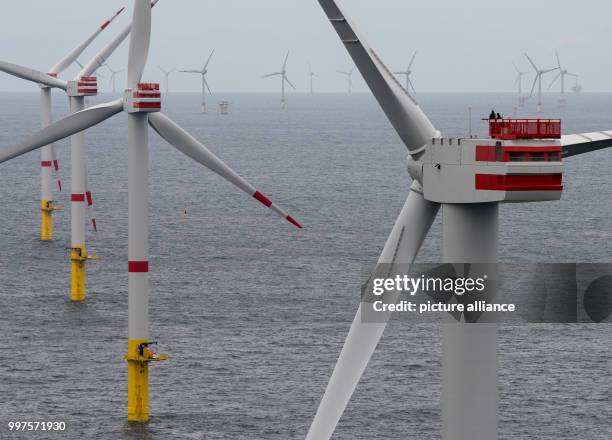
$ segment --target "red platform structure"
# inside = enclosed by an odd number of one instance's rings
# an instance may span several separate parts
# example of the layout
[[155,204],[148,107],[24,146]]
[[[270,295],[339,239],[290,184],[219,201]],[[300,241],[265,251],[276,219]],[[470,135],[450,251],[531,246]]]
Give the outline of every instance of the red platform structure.
[[526,139],[561,139],[561,119],[491,119],[489,122],[489,134],[491,138],[503,140]]

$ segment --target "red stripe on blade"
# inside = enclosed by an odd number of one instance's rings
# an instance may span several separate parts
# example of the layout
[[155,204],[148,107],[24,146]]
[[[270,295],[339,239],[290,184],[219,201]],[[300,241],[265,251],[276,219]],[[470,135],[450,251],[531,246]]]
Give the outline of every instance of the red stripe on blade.
[[53,164],[56,172],[57,171],[59,170],[58,160],[53,160]]
[[149,261],[129,261],[128,264],[128,272],[135,273],[145,273],[149,271],[148,262]]
[[269,207],[272,205],[272,201],[258,191],[256,191],[253,195],[254,198],[266,206]]
[[51,167],[51,161],[41,161],[41,167]]
[[85,200],[85,194],[72,194],[71,197],[71,201],[74,202],[84,202]]
[[57,181],[60,193],[62,191],[62,187],[61,180],[59,180]]
[[286,219],[288,221],[297,227],[301,229],[303,228],[302,225],[290,216],[287,216]]
[[92,200],[92,196],[90,191],[87,191],[86,193],[86,197],[88,205],[91,206],[92,206],[93,202]]
[[95,232],[97,232],[97,228],[96,219],[94,218],[92,218],[92,225]]

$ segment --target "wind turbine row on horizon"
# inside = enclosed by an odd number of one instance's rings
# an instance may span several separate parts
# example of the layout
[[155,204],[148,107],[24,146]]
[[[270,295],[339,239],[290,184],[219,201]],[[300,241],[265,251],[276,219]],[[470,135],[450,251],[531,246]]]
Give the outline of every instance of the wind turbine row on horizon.
[[515,86],[518,86],[518,107],[524,107],[526,101],[533,96],[537,85],[538,91],[538,99],[536,111],[539,113],[543,111],[542,94],[542,82],[543,76],[554,71],[558,71],[558,73],[549,85],[547,90],[550,90],[557,81],[561,78],[561,83],[559,105],[564,106],[567,102],[565,95],[565,80],[566,76],[574,77],[576,81],[572,89],[574,92],[579,93],[582,89],[578,82],[578,75],[570,72],[562,66],[558,51],[559,50],[555,50],[555,55],[557,63],[557,67],[546,69],[540,69],[526,52],[524,55],[533,69],[535,74],[530,94],[527,96],[523,96],[522,81],[523,76],[530,72],[522,71],[514,62],[513,64],[516,74]]
[[[288,78],[287,73],[287,64],[290,52],[288,50],[281,68],[279,71],[264,75],[260,78],[267,78],[276,76],[280,76],[281,80],[281,108],[286,109],[286,99],[285,84],[287,84],[295,90],[297,89]],[[398,75],[406,75],[406,84],[405,89],[408,94],[411,87],[415,94],[416,93],[410,77],[412,73],[411,69],[417,52],[415,51],[405,71],[395,72]],[[336,72],[347,77],[347,91],[349,95],[352,94],[353,88],[352,76],[355,71],[355,66],[352,69],[344,71],[340,70]],[[314,94],[314,88],[313,84],[316,74],[312,69],[311,63],[309,61],[308,67],[310,94]]]

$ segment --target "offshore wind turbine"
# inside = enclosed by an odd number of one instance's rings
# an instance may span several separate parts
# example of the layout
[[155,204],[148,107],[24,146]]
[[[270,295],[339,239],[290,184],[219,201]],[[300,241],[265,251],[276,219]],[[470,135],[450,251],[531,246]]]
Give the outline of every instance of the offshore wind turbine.
[[83,110],[62,119],[37,132],[11,148],[0,150],[0,163],[34,150],[97,125],[119,113],[127,113],[128,224],[128,349],[126,357],[128,364],[128,421],[145,422],[149,420],[148,390],[148,368],[151,361],[168,360],[168,356],[155,353],[151,346],[156,343],[150,339],[148,310],[149,298],[149,220],[148,215],[150,194],[149,177],[149,152],[148,125],[170,144],[181,152],[225,179],[300,229],[300,224],[217,157],[198,141],[169,118],[161,113],[161,96],[158,84],[142,83],[142,77],[148,57],[151,33],[151,4],[149,0],[134,0],[133,28],[130,42],[126,90],[121,98]]
[[522,82],[522,80],[523,76],[527,74],[529,72],[525,72],[521,71],[513,62],[513,65],[517,75],[516,77],[515,84],[518,88],[518,105],[519,107],[523,107],[527,98],[527,97],[523,95]]
[[[444,139],[414,99],[406,92],[335,0],[319,0],[320,4],[375,97],[408,151],[408,171],[413,180],[408,197],[382,250],[378,264],[412,264],[441,207],[443,211],[442,226],[443,232],[442,251],[444,263],[473,263],[474,272],[480,270],[480,264],[497,262],[499,203],[557,200],[561,197],[563,164],[561,159],[612,146],[612,131],[561,136],[560,120],[490,120],[491,139]],[[443,332],[442,405],[442,440],[494,440],[498,439],[497,324],[479,323],[444,324]],[[333,433],[383,333],[391,313],[378,314],[376,322],[362,321],[362,313],[373,305],[365,299],[360,304],[333,372],[308,433],[306,440],[329,440]],[[520,159],[518,166],[509,160],[509,155],[518,153]],[[541,168],[524,165],[532,156]]]
[[538,68],[528,55],[526,52],[525,56],[529,62],[532,66],[536,74],[534,80],[530,95],[530,97],[533,96],[534,91],[537,83],[538,87],[538,98],[537,111],[541,113],[543,108],[542,103],[542,76],[558,69],[557,67],[550,69],[543,70]]
[[176,71],[177,69],[175,68],[168,71],[163,68],[164,67],[158,66],[159,70],[163,73],[164,77],[165,87],[166,94],[170,93],[169,92],[169,79],[170,75]]
[[[86,246],[85,221],[86,206],[91,207],[93,203],[92,196],[87,183],[86,153],[83,131],[71,136],[71,249],[70,255],[71,273],[71,301],[83,301],[86,296],[86,263],[97,258],[87,253]],[[92,58],[72,81],[64,81],[52,76],[27,68],[4,62],[0,62],[0,69],[34,82],[65,91],[69,98],[71,113],[75,113],[85,108],[85,97],[97,95],[97,79],[93,75],[99,68],[103,66],[108,58],[128,36],[133,28],[131,23]],[[97,229],[95,219],[91,219],[93,228]],[[160,0],[151,0],[152,7]]]
[[[28,69],[11,63],[0,61],[0,70],[23,79],[32,80],[39,85],[41,93],[40,100],[42,128],[48,126],[52,121],[52,102],[51,87],[65,84],[55,79],[71,65],[76,62],[78,58],[91,43],[126,9],[122,8],[97,28],[95,32],[82,43],[69,52],[42,76],[50,78],[51,85],[44,81],[37,81],[37,74],[34,79]],[[53,212],[59,210],[54,200],[52,186],[52,165],[57,173],[59,168],[54,145],[50,144],[41,148],[41,199],[40,206],[41,211],[40,236],[42,241],[49,241],[53,239]],[[61,181],[58,177],[58,187],[61,192]]]
[[275,76],[281,76],[281,106],[283,109],[286,108],[285,89],[285,83],[289,84],[295,91],[295,87],[288,78],[286,70],[288,58],[290,52],[288,51],[284,60],[282,67],[280,71],[262,76],[262,78],[267,78]]
[[201,113],[207,113],[208,109],[206,101],[206,89],[212,95],[210,88],[207,81],[206,76],[208,72],[208,66],[211,60],[211,59],[215,52],[214,48],[205,62],[202,70],[182,70],[179,72],[186,73],[193,73],[201,75],[202,82],[201,87],[202,85],[202,90]]
[[416,93],[410,77],[412,73],[412,68],[415,58],[417,54],[417,51],[415,51],[405,71],[401,71],[393,72],[397,75],[404,75],[406,80],[405,90],[409,93],[410,87],[415,95]]
[[314,94],[314,90],[313,85],[314,77],[316,76],[315,72],[313,72],[311,64],[309,62],[309,71],[310,89],[310,93],[311,95]]
[[565,91],[565,77],[568,76],[574,77],[577,81],[578,76],[577,74],[571,73],[567,70],[562,67],[559,55],[557,50],[555,50],[555,53],[558,65],[559,72],[555,78],[551,82],[548,89],[550,90],[551,88],[560,77],[561,81],[561,97],[559,103],[562,105],[566,104]]
[[352,94],[352,76],[354,72],[355,68],[354,67],[349,71],[338,71],[338,73],[346,76],[347,77],[348,93],[349,95]]
[[114,70],[107,63],[105,64],[104,64],[111,73],[109,80],[109,83],[112,87],[112,92],[116,94],[116,78],[118,74],[124,72],[125,70],[126,69],[121,69],[116,71]]

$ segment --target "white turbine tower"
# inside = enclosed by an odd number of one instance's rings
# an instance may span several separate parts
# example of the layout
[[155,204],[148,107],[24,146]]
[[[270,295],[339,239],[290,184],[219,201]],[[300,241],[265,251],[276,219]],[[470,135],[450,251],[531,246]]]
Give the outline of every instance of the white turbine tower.
[[[560,136],[560,122],[548,120],[507,120],[491,121],[490,128],[495,139],[444,139],[416,102],[403,88],[334,0],[318,0],[324,11],[392,125],[408,150],[408,169],[413,181],[408,197],[384,246],[378,263],[411,265],[439,210],[443,206],[443,261],[447,263],[493,263],[497,261],[498,230],[498,206],[500,202],[520,202],[559,199],[562,189],[562,158],[612,146],[612,131],[566,136]],[[442,440],[496,440],[498,407],[497,361],[497,325],[485,323],[444,324],[443,337],[442,400]],[[321,401],[307,436],[307,440],[328,440],[332,435],[384,331],[390,312],[385,314],[385,322],[362,322],[362,311],[372,310],[372,304],[365,301],[360,304],[324,395]],[[518,150],[522,161],[532,154],[542,168],[512,164],[509,157]],[[517,144],[511,135],[523,136]],[[538,161],[544,151],[544,162]]]
[[404,75],[406,80],[405,90],[408,92],[412,89],[412,93],[416,94],[413,84],[411,80],[412,68],[415,58],[417,54],[417,51],[415,51],[410,61],[406,70],[405,71],[401,71],[393,72],[397,75]]
[[542,103],[542,78],[544,74],[549,73],[558,69],[557,67],[550,69],[542,70],[538,68],[528,55],[529,54],[525,53],[526,58],[532,66],[536,74],[534,80],[530,95],[532,97],[537,83],[538,87],[538,98],[537,111],[541,113],[543,108]]
[[354,68],[349,71],[338,71],[338,73],[346,76],[347,78],[348,93],[349,95],[352,94],[352,76],[354,72],[355,68]]
[[314,90],[313,85],[315,75],[316,76],[315,72],[313,72],[311,64],[309,62],[309,71],[310,89],[310,94],[312,95],[314,94]]
[[527,98],[527,97],[523,95],[522,82],[522,80],[523,76],[527,74],[529,72],[524,72],[522,71],[513,63],[516,73],[516,77],[515,84],[518,88],[518,107],[524,107],[525,102]]
[[[300,229],[300,224],[240,176],[199,142],[161,112],[161,97],[158,84],[141,83],[148,55],[151,30],[151,0],[134,0],[133,26],[129,52],[127,86],[122,98],[86,109],[66,117],[44,128],[11,148],[0,150],[0,163],[34,150],[53,142],[72,136],[100,123],[119,113],[126,112],[128,121],[127,163],[128,177],[128,349],[126,357],[128,364],[128,421],[149,421],[148,394],[148,366],[151,361],[165,360],[168,356],[155,354],[150,347],[154,342],[150,340],[148,311],[149,295],[148,233],[149,185],[149,158],[148,125],[170,144],[186,155],[222,177]],[[54,78],[40,75],[42,79],[52,82]]]
[[[50,241],[53,237],[53,211],[58,210],[54,200],[52,188],[52,175],[51,166],[57,172],[59,168],[54,145],[50,144],[42,148],[41,153],[41,227],[40,235],[42,241]],[[52,122],[52,101],[51,88],[64,83],[60,81],[51,81],[53,85],[37,81],[37,74],[24,67],[0,61],[0,70],[23,79],[31,80],[39,84],[41,91],[41,116],[43,128]],[[86,40],[67,54],[50,69],[45,77],[55,78],[73,64],[83,52],[111,22],[121,14],[125,8],[122,8],[106,21]],[[58,186],[61,192],[61,182],[58,177]]]
[[125,70],[126,69],[121,69],[116,71],[114,70],[106,63],[105,66],[111,73],[111,75],[109,79],[109,83],[112,87],[112,92],[116,94],[116,78],[118,74],[124,72]]
[[[85,219],[86,205],[91,207],[93,203],[91,193],[88,188],[86,168],[86,151],[84,141],[84,133],[80,132],[71,136],[71,251],[70,255],[71,273],[71,301],[83,301],[86,296],[86,262],[97,258],[87,253],[86,246]],[[133,28],[131,23],[90,60],[72,81],[63,81],[41,72],[4,62],[0,62],[0,69],[31,81],[64,90],[69,98],[71,113],[77,113],[85,108],[85,97],[97,95],[97,79],[93,74],[104,65],[107,59],[127,37]],[[95,218],[92,218],[92,227],[97,230]],[[151,0],[152,7],[160,0]]]
[[269,74],[262,76],[262,78],[267,78],[275,76],[281,76],[281,106],[283,109],[286,108],[285,89],[285,83],[289,84],[295,91],[296,88],[290,81],[287,76],[286,68],[289,55],[289,51],[288,51],[284,60],[281,71]]
[[551,82],[548,89],[550,90],[555,83],[560,77],[561,81],[561,97],[559,101],[560,105],[565,105],[567,101],[565,97],[565,77],[568,76],[574,77],[577,82],[578,75],[570,72],[562,67],[557,49],[555,53],[558,65],[559,72],[557,76]]
[[206,101],[206,91],[207,89],[211,96],[213,96],[207,81],[206,76],[208,72],[208,66],[211,60],[211,59],[215,52],[214,48],[205,63],[202,70],[182,70],[179,72],[186,73],[192,73],[201,75],[202,83],[201,82],[202,93],[201,112],[205,114],[208,112],[208,109]]
[[159,70],[163,73],[164,77],[165,89],[166,94],[170,93],[169,92],[169,79],[171,74],[175,72],[176,72],[176,68],[170,70],[166,70],[162,67],[158,65]]

